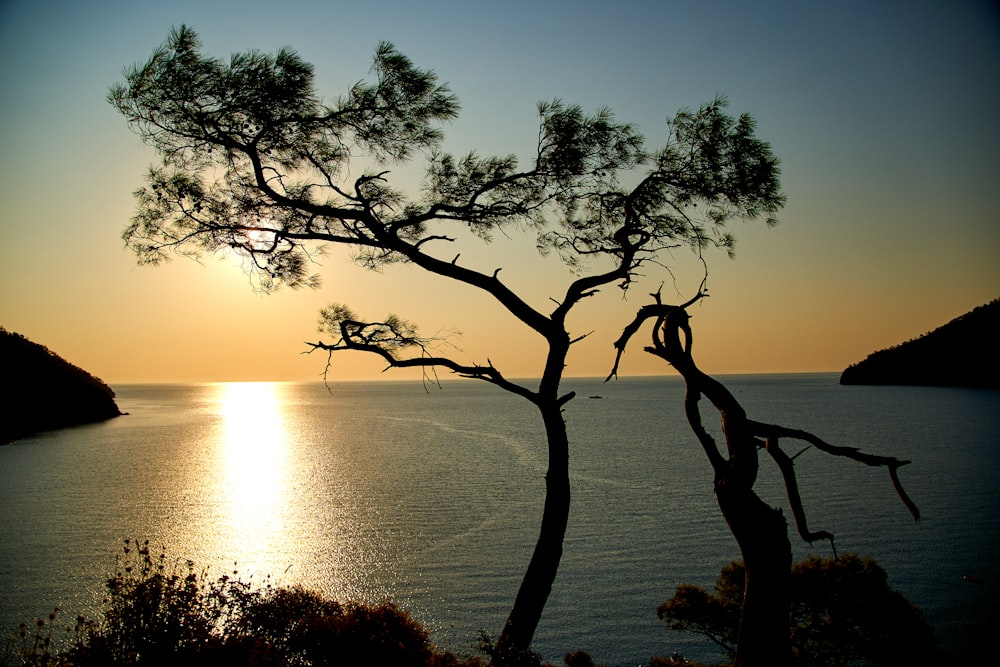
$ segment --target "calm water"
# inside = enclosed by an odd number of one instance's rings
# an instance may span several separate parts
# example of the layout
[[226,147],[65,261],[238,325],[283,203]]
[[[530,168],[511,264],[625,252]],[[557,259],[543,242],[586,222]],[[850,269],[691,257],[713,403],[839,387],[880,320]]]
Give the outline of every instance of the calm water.
[[[479,631],[499,632],[538,532],[546,454],[540,426],[531,405],[486,384],[452,380],[439,389],[408,382],[317,384],[132,385],[115,387],[125,416],[103,424],[50,433],[0,447],[0,624],[6,629],[58,605],[69,615],[95,611],[123,538],[149,539],[179,560],[191,558],[217,575],[237,568],[244,579],[311,586],[341,599],[397,601],[433,630],[437,644],[471,653]],[[1000,619],[1000,391],[888,387],[840,387],[832,374],[724,378],[753,418],[812,430],[832,442],[914,460],[900,475],[924,514],[918,525],[895,498],[884,471],[808,451],[796,460],[810,525],[836,533],[838,549],[876,557],[889,573],[891,584],[924,609],[944,647],[983,656]],[[536,648],[556,662],[566,650],[585,649],[607,665],[634,665],[675,650],[707,662],[719,657],[706,642],[664,629],[654,611],[682,582],[711,586],[721,567],[739,555],[713,500],[710,468],[682,418],[682,385],[676,378],[628,379],[606,385],[590,380],[568,380],[579,396],[567,405],[574,503],[561,571],[536,638]],[[761,494],[775,504],[784,500],[776,472],[765,466]],[[830,555],[828,544],[802,545],[793,540],[797,559],[811,553]]]

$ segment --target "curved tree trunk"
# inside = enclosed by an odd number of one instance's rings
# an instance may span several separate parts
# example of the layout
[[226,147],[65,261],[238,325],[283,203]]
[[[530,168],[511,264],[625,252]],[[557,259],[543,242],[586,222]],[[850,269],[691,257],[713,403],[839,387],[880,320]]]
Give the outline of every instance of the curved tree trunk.
[[563,548],[563,542],[568,522],[571,496],[568,469],[568,438],[561,412],[561,402],[554,400],[539,404],[548,442],[548,469],[546,475],[546,493],[539,536],[513,605],[494,651],[494,664],[516,664],[529,653],[532,640],[557,574]]
[[[681,363],[688,388],[688,416],[692,427],[707,450],[712,449],[715,492],[720,509],[740,549],[745,565],[745,590],[734,667],[781,667],[790,663],[791,651],[789,630],[791,565],[792,557],[786,522],[781,512],[763,502],[753,490],[759,466],[757,441],[749,427],[745,412],[737,400],[722,384],[691,366]],[[703,428],[696,409],[697,397],[703,393],[720,412],[729,458],[722,457]]]
[[788,665],[791,655],[789,628],[790,598],[790,578],[792,558],[786,523],[781,511],[768,506],[749,488],[741,484],[729,485],[725,477],[716,476],[716,494],[721,511],[738,543],[745,565],[745,590],[734,667],[764,667]]
[[[759,467],[758,451],[760,444],[742,406],[723,384],[698,369],[691,355],[691,334],[686,311],[674,308],[661,320],[657,345],[647,349],[668,361],[684,377],[687,389],[685,408],[688,421],[713,466],[716,497],[721,511],[740,548],[745,564],[745,590],[734,667],[780,667],[789,665],[791,658],[790,631],[790,582],[792,557],[786,522],[780,510],[765,504],[753,490]],[[720,415],[726,447],[725,456],[703,425],[698,404],[702,396],[708,398]],[[685,343],[681,344],[680,333],[685,333]]]

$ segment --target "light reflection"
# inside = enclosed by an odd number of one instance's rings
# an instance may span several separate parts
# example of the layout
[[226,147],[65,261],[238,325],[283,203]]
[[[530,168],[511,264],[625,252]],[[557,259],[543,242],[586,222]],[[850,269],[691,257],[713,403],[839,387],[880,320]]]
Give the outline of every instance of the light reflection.
[[287,481],[286,477],[287,439],[280,398],[280,384],[266,383],[229,383],[222,385],[219,400],[223,431],[220,462],[223,469],[224,484],[218,490],[224,514],[222,518],[227,528],[226,545],[218,545],[223,551],[239,559],[240,568],[272,568],[278,565],[271,558],[281,553],[285,535],[284,517],[287,501]]
[[[281,383],[227,383],[215,385],[215,413],[220,419],[209,443],[215,468],[205,478],[204,508],[211,519],[200,523],[207,532],[200,539],[207,560],[229,572],[234,563],[240,580],[261,583],[266,577],[275,585],[299,584],[325,593],[335,599],[375,603],[392,595],[386,582],[398,579],[378,517],[383,499],[375,479],[365,473],[374,464],[372,448],[344,445],[345,438],[355,444],[360,438],[343,423],[330,421],[330,410],[318,411],[311,422],[304,414],[296,385]],[[330,405],[324,393],[324,407]]]

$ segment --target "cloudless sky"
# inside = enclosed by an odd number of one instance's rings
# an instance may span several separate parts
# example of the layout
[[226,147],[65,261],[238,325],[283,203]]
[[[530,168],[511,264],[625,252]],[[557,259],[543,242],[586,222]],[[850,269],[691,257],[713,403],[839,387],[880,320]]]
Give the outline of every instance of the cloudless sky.
[[[104,99],[125,66],[145,60],[174,25],[189,24],[201,35],[205,52],[220,57],[253,48],[268,52],[289,45],[315,66],[319,93],[330,100],[367,75],[376,43],[389,39],[419,66],[434,69],[462,100],[463,115],[445,128],[447,151],[529,155],[537,135],[536,102],[558,97],[591,110],[605,106],[642,129],[651,148],[663,143],[665,117],[725,94],[732,113],[751,112],[780,160],[788,202],[778,227],[739,226],[736,259],[710,255],[709,298],[693,309],[696,357],[704,369],[715,373],[838,371],[873,351],[914,337],[1000,295],[1000,12],[990,0],[797,2],[683,1],[409,1],[353,2],[173,0],[169,2],[0,0],[0,325],[33,339],[111,383],[156,381],[318,380],[326,358],[304,354],[304,341],[317,339],[317,310],[331,301],[347,303],[367,318],[394,312],[419,324],[422,332],[460,331],[453,354],[466,363],[491,361],[509,377],[539,375],[539,342],[481,294],[402,265],[369,274],[336,250],[321,259],[322,289],[256,294],[233,258],[178,259],[158,268],[138,267],[118,236],[135,210],[132,194],[155,158]],[[702,275],[687,252],[670,258],[674,278],[654,271],[624,299],[613,287],[582,305],[570,322],[576,335],[591,334],[573,349],[569,375],[605,375],[613,358],[611,342],[662,281],[668,302],[691,297]],[[531,235],[460,247],[463,262],[499,274],[540,308],[563,293],[570,277],[555,258],[538,259]],[[382,364],[362,355],[335,357],[333,378],[381,377]],[[622,375],[670,373],[662,361],[641,352],[639,339],[622,365]],[[416,187],[412,174],[400,169],[402,181]]]

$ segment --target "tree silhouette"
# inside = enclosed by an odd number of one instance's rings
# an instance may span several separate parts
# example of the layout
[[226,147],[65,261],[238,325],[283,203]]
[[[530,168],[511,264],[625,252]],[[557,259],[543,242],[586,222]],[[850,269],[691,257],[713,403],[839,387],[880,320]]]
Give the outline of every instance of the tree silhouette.
[[[753,488],[757,478],[760,451],[765,451],[777,466],[783,478],[789,504],[800,538],[809,543],[824,539],[833,545],[834,535],[824,530],[810,531],[799,492],[793,458],[781,448],[780,440],[800,440],[823,452],[887,469],[894,489],[916,521],[920,513],[899,482],[898,468],[910,462],[864,453],[853,447],[833,445],[806,431],[752,420],[725,385],[698,369],[692,354],[693,338],[687,308],[707,295],[703,290],[681,306],[664,305],[658,293],[653,295],[655,302],[641,308],[616,342],[617,356],[609,379],[617,373],[619,362],[631,338],[647,320],[653,319],[652,344],[644,350],[669,362],[683,377],[686,384],[685,411],[689,424],[713,467],[715,492],[720,509],[743,555],[746,581],[734,665],[740,667],[788,665],[791,655],[788,627],[792,557],[785,519],[780,508],[773,508],[758,497]],[[707,398],[719,413],[725,445],[725,454],[704,426],[699,404],[702,397]]]
[[[810,557],[792,566],[790,576],[790,623],[786,624],[791,646],[791,664],[795,667],[839,667],[861,664],[895,667],[942,664],[931,629],[918,608],[889,586],[887,574],[875,560],[848,553],[835,558]],[[731,658],[735,655],[746,576],[744,564],[735,562],[723,567],[712,592],[691,584],[680,585],[672,598],[659,606],[657,616],[673,629],[702,635],[722,648]]]
[[[254,51],[233,55],[227,63],[201,54],[199,39],[189,27],[179,27],[146,63],[124,70],[125,81],[112,87],[107,98],[144,141],[156,149],[162,161],[148,171],[147,184],[137,191],[138,210],[122,237],[143,263],[157,264],[171,253],[193,255],[223,251],[241,253],[261,289],[319,284],[309,270],[312,255],[327,244],[350,247],[358,263],[373,270],[398,261],[473,287],[542,339],[547,353],[536,385],[511,381],[492,362],[470,363],[437,353],[435,343],[398,316],[368,320],[341,303],[324,310],[320,320],[332,339],[309,344],[330,354],[350,350],[377,354],[391,367],[444,368],[463,377],[483,380],[527,399],[539,410],[549,448],[545,500],[538,540],[494,653],[498,663],[527,651],[557,572],[570,504],[567,431],[560,409],[574,396],[559,389],[571,345],[583,337],[570,334],[566,318],[573,308],[608,284],[628,288],[639,268],[675,247],[732,249],[734,239],[723,227],[731,219],[762,219],[771,225],[782,203],[777,162],[768,145],[754,136],[754,120],[746,114],[734,119],[724,112],[726,101],[721,97],[695,110],[682,110],[668,121],[664,147],[647,152],[642,135],[604,108],[591,114],[557,100],[538,104],[539,128],[535,153],[525,167],[513,156],[452,155],[440,151],[441,123],[458,115],[458,101],[432,71],[419,69],[389,43],[380,44],[374,53],[373,82],[359,82],[329,105],[313,89],[313,69],[288,48],[270,56]],[[452,248],[463,229],[487,241],[495,233],[536,232],[539,250],[556,253],[576,271],[548,313],[535,308],[500,279],[500,267],[484,271],[465,265]],[[422,194],[410,197],[390,185],[388,165],[408,162],[427,152]]]

